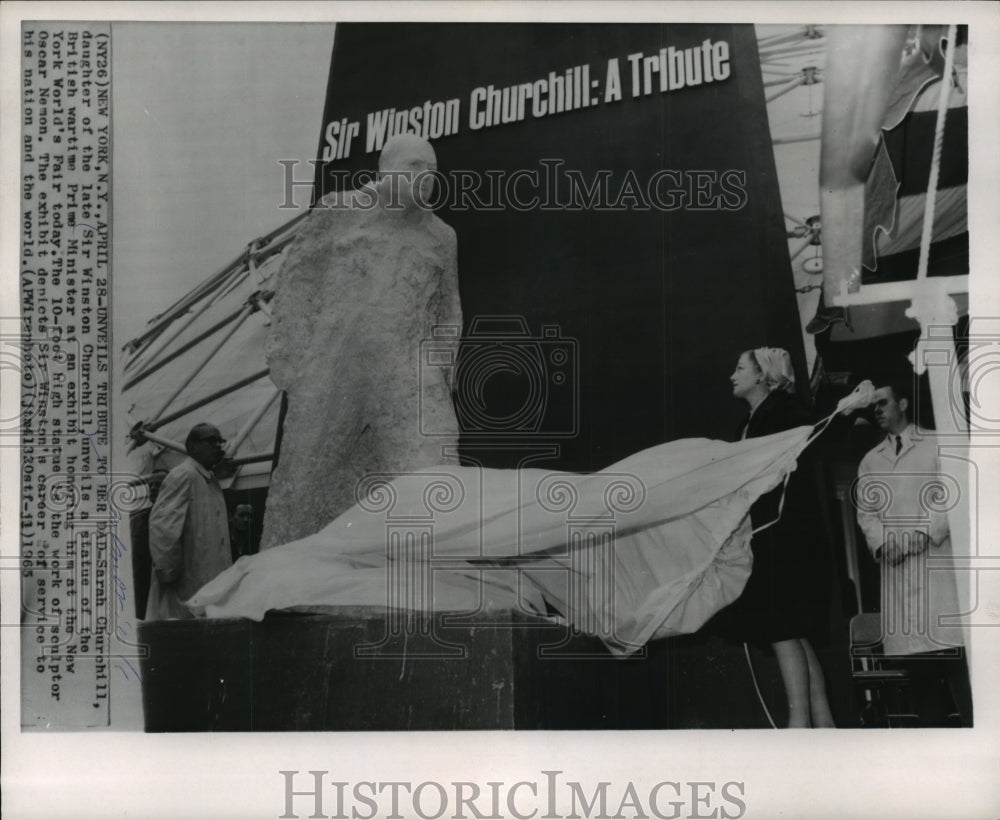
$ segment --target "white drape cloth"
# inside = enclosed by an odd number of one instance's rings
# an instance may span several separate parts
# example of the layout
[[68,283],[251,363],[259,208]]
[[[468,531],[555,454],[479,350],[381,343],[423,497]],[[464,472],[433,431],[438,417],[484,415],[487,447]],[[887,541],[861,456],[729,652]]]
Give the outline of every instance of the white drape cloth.
[[359,491],[360,502],[314,535],[240,560],[196,593],[187,604],[206,616],[262,618],[267,610],[306,605],[380,605],[416,611],[468,611],[517,607],[544,613],[543,599],[579,630],[600,637],[614,653],[630,653],[652,638],[693,632],[740,594],[751,570],[749,507],[760,495],[781,484],[807,443],[812,427],[800,427],[783,433],[731,443],[705,439],[685,439],[646,449],[594,474],[456,467],[438,468],[403,476],[371,476]]

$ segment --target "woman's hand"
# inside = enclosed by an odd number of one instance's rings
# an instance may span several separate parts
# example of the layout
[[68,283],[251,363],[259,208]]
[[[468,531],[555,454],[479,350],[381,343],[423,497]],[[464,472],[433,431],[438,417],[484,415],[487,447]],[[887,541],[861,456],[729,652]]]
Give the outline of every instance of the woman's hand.
[[853,391],[838,402],[836,410],[839,414],[848,415],[858,410],[868,406],[872,403],[875,390],[871,380],[865,380],[858,385]]

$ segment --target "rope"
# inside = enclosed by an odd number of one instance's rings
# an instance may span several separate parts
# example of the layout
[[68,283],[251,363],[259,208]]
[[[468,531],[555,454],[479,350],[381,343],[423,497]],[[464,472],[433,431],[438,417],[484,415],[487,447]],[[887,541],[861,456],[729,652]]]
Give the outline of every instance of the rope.
[[746,657],[754,687],[759,701],[771,727],[777,730],[777,726],[766,704],[758,683],[750,653],[748,644],[744,642],[744,648]]
[[752,530],[751,535],[754,536],[763,531],[778,523],[782,515],[786,492],[791,473],[790,472],[785,475],[782,485],[782,492],[779,501],[778,509],[776,517],[772,520]]
[[[772,520],[752,530],[752,535],[756,535],[774,525],[780,520],[785,500],[785,495],[790,477],[790,472],[785,475],[782,486],[782,492],[778,508],[777,516]],[[838,413],[836,409],[835,411],[819,421],[814,426],[807,440],[806,447],[818,438]]]
[[917,282],[926,279],[935,211],[937,190],[944,133],[951,80],[954,69],[954,48],[956,36],[956,25],[952,24],[948,28],[944,67],[941,80],[941,87],[938,104],[935,133],[922,230],[917,277]]
[[[744,651],[755,690],[759,701],[771,727],[777,729],[777,726],[768,708],[758,683],[748,644],[744,642]],[[777,517],[773,520],[752,531],[753,536],[777,523],[781,517],[788,483],[791,473],[787,473],[784,479]],[[826,429],[838,412],[836,410],[814,425],[813,430],[808,438],[806,446],[812,443]]]

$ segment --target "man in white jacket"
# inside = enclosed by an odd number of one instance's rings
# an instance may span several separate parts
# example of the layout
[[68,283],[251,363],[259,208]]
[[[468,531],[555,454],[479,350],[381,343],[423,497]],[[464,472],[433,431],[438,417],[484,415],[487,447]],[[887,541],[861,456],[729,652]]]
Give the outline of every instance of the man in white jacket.
[[[942,476],[935,436],[919,429],[910,421],[911,400],[905,383],[879,387],[872,398],[876,421],[888,436],[864,456],[859,466],[855,497],[858,523],[873,555],[881,567],[882,640],[885,654],[898,657],[893,664],[910,672],[914,710],[921,716],[921,726],[954,724],[956,710],[963,725],[971,725],[971,699],[960,624],[956,580],[946,512],[955,491]],[[954,702],[954,711],[946,703],[945,684]]]

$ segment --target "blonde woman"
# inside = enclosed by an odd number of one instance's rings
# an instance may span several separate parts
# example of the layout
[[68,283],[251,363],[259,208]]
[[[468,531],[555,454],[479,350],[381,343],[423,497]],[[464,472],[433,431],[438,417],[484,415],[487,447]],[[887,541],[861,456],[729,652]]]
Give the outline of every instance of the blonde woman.
[[[810,469],[800,461],[799,468],[792,473],[782,500],[781,486],[759,498],[751,507],[751,519],[755,532],[751,545],[754,558],[752,573],[740,598],[717,617],[715,628],[728,637],[750,643],[768,643],[773,647],[788,700],[788,728],[834,727],[821,666],[809,638],[824,629],[828,618],[830,581],[825,560],[825,536],[819,528],[819,503]],[[749,413],[741,426],[739,438],[755,438],[813,423],[809,411],[794,394],[794,377],[788,352],[780,348],[765,347],[743,352],[732,375],[733,395],[749,404]],[[776,519],[777,523],[762,530],[756,531]]]

